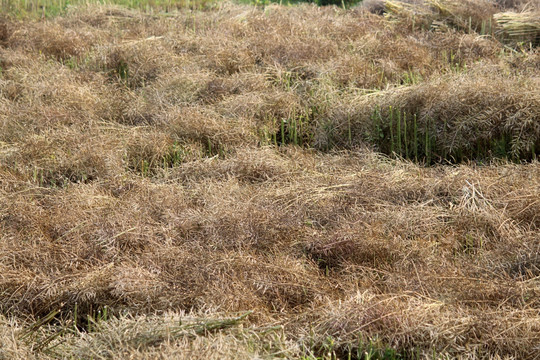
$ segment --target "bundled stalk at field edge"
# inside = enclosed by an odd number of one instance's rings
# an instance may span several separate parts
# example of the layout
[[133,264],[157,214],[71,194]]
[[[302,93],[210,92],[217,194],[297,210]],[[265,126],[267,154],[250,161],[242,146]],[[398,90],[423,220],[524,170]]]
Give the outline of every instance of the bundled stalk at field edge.
[[404,20],[410,23],[424,27],[439,28],[449,27],[469,32],[478,32],[482,34],[486,34],[491,32],[492,20],[492,16],[496,11],[495,6],[490,2],[485,0],[479,1],[459,0],[461,1],[449,0],[430,0],[417,2],[389,0],[385,2],[385,8],[387,13],[387,17],[400,20]]
[[401,1],[387,0],[385,4],[386,17],[392,20],[404,20],[411,23],[417,24],[420,26],[425,26],[430,27],[436,15],[434,11],[424,4],[413,4]]
[[495,14],[494,17],[500,29],[498,32],[503,39],[507,39],[511,42],[521,42],[530,43],[535,46],[540,45],[540,11],[531,11],[520,13],[512,12],[506,12]]
[[496,12],[496,8],[493,2],[485,0],[471,1],[473,0],[428,0],[427,3],[438,12],[438,18],[452,27],[469,32],[475,31],[482,34],[487,34],[491,32],[492,22],[492,15]]

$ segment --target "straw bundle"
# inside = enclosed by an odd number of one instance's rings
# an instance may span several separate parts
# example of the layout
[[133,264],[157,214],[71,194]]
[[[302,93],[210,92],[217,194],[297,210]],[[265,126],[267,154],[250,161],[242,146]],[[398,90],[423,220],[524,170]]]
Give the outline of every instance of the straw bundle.
[[504,12],[493,15],[500,29],[499,34],[504,38],[513,42],[524,42],[531,43],[536,46],[540,43],[540,11],[530,11],[528,12],[519,13],[513,12]]

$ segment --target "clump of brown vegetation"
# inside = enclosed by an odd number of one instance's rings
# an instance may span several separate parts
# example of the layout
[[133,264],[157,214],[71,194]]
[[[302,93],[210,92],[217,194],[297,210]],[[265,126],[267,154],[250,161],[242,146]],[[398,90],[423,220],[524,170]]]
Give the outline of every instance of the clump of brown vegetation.
[[255,7],[225,3],[206,11],[183,11],[162,16],[104,6],[71,8],[65,16],[47,20],[0,19],[0,358],[252,358],[256,357],[359,358],[371,353],[405,357],[533,358],[540,342],[540,235],[540,106],[537,44],[510,44],[455,19],[482,12],[468,0],[451,20],[437,18],[438,26],[426,27],[371,13],[361,8],[347,10],[304,5]]

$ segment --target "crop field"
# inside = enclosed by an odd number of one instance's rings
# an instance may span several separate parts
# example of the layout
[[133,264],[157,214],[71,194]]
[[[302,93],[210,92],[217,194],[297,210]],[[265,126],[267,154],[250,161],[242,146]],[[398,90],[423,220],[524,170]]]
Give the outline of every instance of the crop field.
[[338,1],[329,6],[298,2],[186,0],[0,0],[0,347],[0,359],[457,359],[539,359],[540,347],[540,1],[491,0]]

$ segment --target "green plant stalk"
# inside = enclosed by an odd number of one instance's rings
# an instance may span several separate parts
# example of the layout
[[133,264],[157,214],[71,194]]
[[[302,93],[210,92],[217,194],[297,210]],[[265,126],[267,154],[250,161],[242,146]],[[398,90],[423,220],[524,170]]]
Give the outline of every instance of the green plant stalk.
[[347,116],[348,126],[348,138],[349,146],[352,146],[352,137],[351,120],[349,115]]
[[298,119],[295,115],[293,129],[293,141],[294,145],[298,145]]
[[[442,134],[443,132],[442,138],[443,136],[443,140],[446,136],[447,128],[447,122],[448,121],[444,120]],[[446,159],[448,155],[447,149],[444,145],[442,151],[443,151],[442,155],[445,160]]]
[[417,117],[416,112],[413,116],[414,126],[414,152],[415,160],[417,163],[418,159],[418,134]]
[[407,119],[406,112],[403,112],[403,135],[405,151],[405,157],[409,159],[408,144],[407,123]]
[[294,132],[293,122],[293,118],[291,116],[287,121],[287,141],[289,144],[293,142],[293,138],[294,136],[293,132]]
[[276,118],[274,117],[272,117],[272,127],[273,131],[272,132],[272,140],[275,146],[277,146],[277,140],[276,123]]
[[76,332],[77,330],[77,323],[78,309],[78,305],[79,304],[75,303],[73,313],[73,327]]
[[402,154],[402,142],[401,123],[401,111],[398,111],[397,114],[397,141],[399,153],[400,157]]
[[390,153],[393,154],[395,150],[394,143],[394,138],[393,119],[393,110],[392,106],[389,107],[390,119]]
[[296,115],[293,120],[294,120],[293,129],[293,141],[294,145],[298,145],[298,121]]
[[147,160],[143,159],[141,161],[141,173],[143,177],[147,177],[149,174],[150,163]]
[[430,146],[429,127],[429,123],[430,123],[429,119],[428,119],[425,126],[425,151],[426,163],[428,166],[431,162],[431,151]]
[[309,126],[308,128],[309,120],[309,116],[308,114],[304,114],[302,122],[300,137],[300,146],[304,146],[304,141],[309,135],[308,136]]
[[281,145],[283,146],[285,143],[285,120],[282,119],[281,122]]
[[371,115],[371,119],[373,127],[373,131],[372,132],[370,141],[371,141],[375,144],[380,146],[379,141],[378,134],[379,126],[379,122],[378,124],[379,118],[378,116],[379,110],[377,105]]
[[302,139],[303,129],[303,115],[299,115],[297,119],[297,129],[296,133],[297,139],[297,145],[302,146]]

